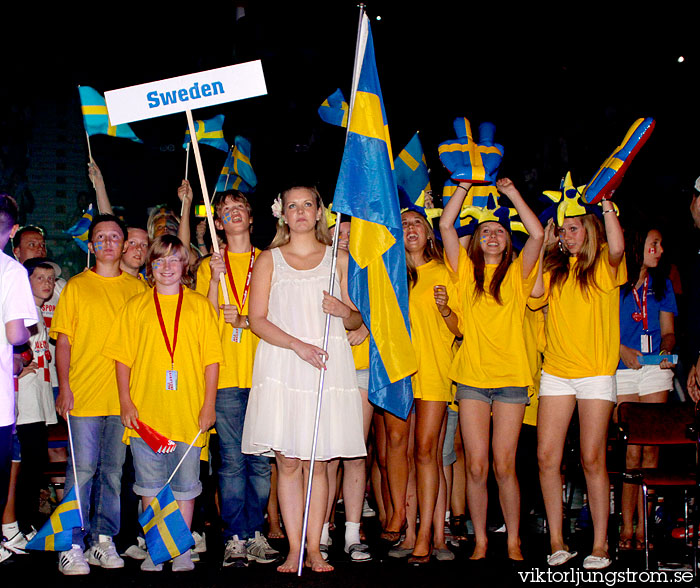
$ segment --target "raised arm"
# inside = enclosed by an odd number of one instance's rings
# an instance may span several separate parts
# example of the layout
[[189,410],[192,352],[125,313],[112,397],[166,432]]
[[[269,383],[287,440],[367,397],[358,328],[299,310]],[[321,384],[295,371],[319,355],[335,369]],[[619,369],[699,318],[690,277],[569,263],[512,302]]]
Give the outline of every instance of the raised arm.
[[328,354],[319,347],[306,343],[287,333],[267,319],[269,298],[274,264],[271,251],[267,250],[261,253],[254,264],[251,280],[249,303],[249,321],[251,330],[267,343],[292,350],[303,360],[317,368],[324,369]]
[[509,178],[503,178],[496,181],[496,186],[499,191],[508,197],[513,205],[516,209],[529,235],[528,239],[521,252],[523,271],[523,277],[527,277],[534,267],[540,255],[544,238],[544,231],[541,224],[536,216],[525,202],[520,193]]
[[608,259],[612,268],[616,269],[621,263],[624,253],[624,241],[623,232],[618,218],[611,201],[604,199],[602,202],[604,223],[608,245]]
[[454,224],[460,213],[463,203],[468,191],[471,187],[471,183],[461,183],[456,189],[454,194],[444,207],[439,223],[440,232],[442,237],[445,253],[452,269],[457,272],[459,257],[460,241],[455,228]]
[[181,216],[177,236],[187,248],[189,255],[189,262],[191,266],[197,262],[197,255],[192,251],[191,242],[190,213],[193,196],[193,192],[188,180],[183,180],[177,192],[178,196],[182,203],[181,212]]
[[97,205],[99,213],[114,215],[113,211],[106,189],[104,179],[100,170],[93,159],[88,165],[88,174],[96,192]]

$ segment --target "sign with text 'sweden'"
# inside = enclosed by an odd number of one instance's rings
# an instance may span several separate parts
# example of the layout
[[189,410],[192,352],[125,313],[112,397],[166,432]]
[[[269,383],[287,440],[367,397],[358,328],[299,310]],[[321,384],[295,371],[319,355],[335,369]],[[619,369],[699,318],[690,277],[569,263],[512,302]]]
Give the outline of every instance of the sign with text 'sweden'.
[[257,60],[249,62],[124,88],[105,92],[110,124],[117,125],[239,100],[267,94],[261,61]]

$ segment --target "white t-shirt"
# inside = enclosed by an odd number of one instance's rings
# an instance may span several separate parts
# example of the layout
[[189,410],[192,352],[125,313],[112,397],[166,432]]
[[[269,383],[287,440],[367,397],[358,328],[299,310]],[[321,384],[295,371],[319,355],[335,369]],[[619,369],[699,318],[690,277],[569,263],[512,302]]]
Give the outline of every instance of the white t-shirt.
[[[59,299],[60,294],[66,284],[66,280],[62,278],[57,278],[55,283],[53,296],[43,304],[41,308],[41,315],[43,316],[46,327],[50,329],[55,309]],[[55,360],[50,362],[50,374],[52,387],[59,387],[56,369],[56,365]],[[55,340],[49,340],[51,356],[55,358]]]
[[38,317],[26,270],[21,264],[0,251],[0,426],[6,426],[13,425],[15,421],[15,409],[14,404],[15,398],[13,376],[13,347],[7,340],[5,325],[9,322],[14,320],[23,319],[26,327],[36,324]]

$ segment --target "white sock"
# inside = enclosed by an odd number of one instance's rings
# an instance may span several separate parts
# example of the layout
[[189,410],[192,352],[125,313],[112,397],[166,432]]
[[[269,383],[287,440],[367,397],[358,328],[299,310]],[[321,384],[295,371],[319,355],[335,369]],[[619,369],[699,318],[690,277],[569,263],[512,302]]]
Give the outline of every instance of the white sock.
[[347,551],[350,546],[361,543],[360,534],[360,523],[346,522],[345,525],[345,550]]
[[20,532],[17,520],[13,522],[6,524],[2,524],[2,535],[9,539],[13,538],[16,534]]
[[329,539],[329,522],[326,522],[323,526],[320,540],[320,544],[324,545],[328,545]]

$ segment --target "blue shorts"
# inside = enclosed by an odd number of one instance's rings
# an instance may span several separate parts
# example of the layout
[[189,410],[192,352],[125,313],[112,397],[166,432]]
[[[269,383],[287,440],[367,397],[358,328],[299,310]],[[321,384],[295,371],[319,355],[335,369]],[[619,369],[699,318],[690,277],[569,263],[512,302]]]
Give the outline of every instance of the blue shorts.
[[[189,447],[188,443],[176,442],[176,450],[169,454],[156,454],[141,438],[132,437],[130,441],[135,473],[134,491],[138,496],[155,497],[165,485],[168,479]],[[192,447],[170,484],[175,500],[188,500],[196,498],[202,492],[202,485],[199,479],[200,473],[200,459],[201,447]]]
[[17,463],[21,462],[21,451],[20,444],[17,433],[15,431],[12,435],[12,454],[11,461]]
[[495,401],[506,403],[529,405],[528,386],[517,387],[519,386],[495,388],[480,388],[468,386],[457,383],[457,390],[455,400],[466,400],[464,399],[479,400],[491,404]]

